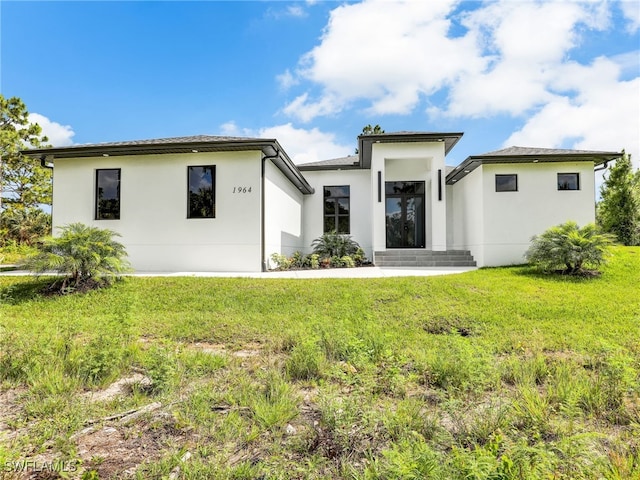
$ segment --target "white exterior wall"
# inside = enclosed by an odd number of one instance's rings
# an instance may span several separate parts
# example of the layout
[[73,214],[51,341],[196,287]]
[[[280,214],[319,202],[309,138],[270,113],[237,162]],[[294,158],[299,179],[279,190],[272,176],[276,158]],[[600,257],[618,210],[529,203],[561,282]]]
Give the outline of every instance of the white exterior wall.
[[275,253],[291,256],[295,251],[304,249],[303,226],[303,195],[269,159],[265,163],[265,249],[265,260],[270,267],[270,256]]
[[[261,271],[260,228],[260,193],[261,151],[231,152],[149,155],[71,159],[56,159],[54,168],[53,223],[55,227],[74,222],[80,222],[102,228],[108,228],[122,234],[120,240],[125,246],[134,269],[141,271]],[[216,219],[187,219],[187,166],[216,165],[215,191]],[[121,168],[121,203],[120,220],[94,220],[96,169]],[[233,193],[233,186],[251,188],[251,193]]]
[[483,191],[482,174],[483,166],[480,166],[455,184],[447,188],[452,190],[453,204],[451,211],[453,230],[453,250],[470,250],[479,267],[484,265],[484,210],[483,205],[484,195]]
[[[529,247],[532,237],[543,232],[550,227],[573,219],[580,225],[595,221],[595,181],[593,171],[593,162],[563,162],[559,163],[515,164],[487,164],[477,168],[453,186],[453,208],[451,213],[454,232],[454,249],[469,249],[479,266],[498,266],[524,263],[523,255]],[[495,174],[518,174],[518,192],[495,192]],[[557,173],[580,173],[580,191],[558,191],[557,186]]]
[[323,234],[323,219],[324,213],[323,190],[324,186],[337,186],[350,185],[350,235],[363,249],[368,259],[372,259],[372,249],[371,210],[372,212],[370,170],[352,169],[340,170],[303,171],[303,175],[315,190],[315,194],[305,196],[304,200],[303,223],[305,252],[311,252],[311,242]]
[[[370,199],[372,206],[373,250],[382,251],[386,250],[385,201],[384,186],[386,181],[425,181],[425,220],[426,248],[434,250],[447,250],[447,231],[445,181],[445,142],[430,142],[428,143],[387,143],[373,144],[372,149],[371,172],[371,194]],[[442,200],[438,201],[438,169],[442,170]],[[378,202],[378,172],[382,171],[382,201]]]
[[[580,226],[595,221],[595,180],[593,170],[593,162],[484,165],[483,170],[484,210],[484,265],[493,266],[525,263],[523,256],[530,245],[531,237],[541,233],[550,227],[571,220],[576,221]],[[518,174],[518,192],[495,192],[495,174]],[[580,191],[558,191],[557,186],[557,173],[580,173]]]

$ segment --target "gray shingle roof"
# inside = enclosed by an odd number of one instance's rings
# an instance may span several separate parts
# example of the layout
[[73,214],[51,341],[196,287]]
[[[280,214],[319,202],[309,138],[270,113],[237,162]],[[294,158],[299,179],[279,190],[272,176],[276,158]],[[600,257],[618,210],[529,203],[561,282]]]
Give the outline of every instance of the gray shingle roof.
[[297,165],[300,170],[335,169],[342,168],[357,167],[359,163],[359,159],[358,155],[352,155],[350,156],[325,160],[306,163]]
[[171,137],[163,138],[110,142],[105,142],[90,144],[79,144],[63,147],[65,149],[102,147],[123,146],[121,147],[130,146],[159,145],[181,144],[194,143],[212,143],[231,142],[254,141],[259,141],[262,139],[243,137],[222,136],[200,135],[193,136]]
[[614,152],[582,150],[566,149],[559,149],[512,146],[507,148],[490,152],[480,155],[470,156],[466,159],[452,171],[447,174],[446,183],[450,185],[455,183],[463,178],[482,164],[489,164],[502,163],[506,164],[531,163],[565,162],[570,161],[591,161],[597,166],[613,160],[622,156],[622,153]]
[[475,156],[476,157],[520,156],[541,156],[550,155],[555,156],[588,155],[610,155],[613,153],[617,154],[617,152],[610,152],[586,150],[564,149],[539,148],[533,147],[527,147],[511,146],[504,149],[498,150]]
[[169,154],[187,154],[209,152],[244,151],[259,150],[274,163],[293,184],[306,194],[313,193],[313,189],[308,183],[280,145],[275,139],[268,139],[222,136],[197,135],[190,136],[116,142],[76,145],[54,148],[23,150],[23,154],[49,162],[56,158],[68,158],[97,157]]

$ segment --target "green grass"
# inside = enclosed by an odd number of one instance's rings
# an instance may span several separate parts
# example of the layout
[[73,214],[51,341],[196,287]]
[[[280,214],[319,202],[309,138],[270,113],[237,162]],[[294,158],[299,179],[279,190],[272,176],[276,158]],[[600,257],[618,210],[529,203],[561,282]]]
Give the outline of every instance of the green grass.
[[29,255],[31,255],[37,252],[37,248],[26,245],[21,245],[11,244],[0,248],[0,265],[12,265],[18,263]]
[[[136,469],[138,478],[159,478],[179,467],[180,478],[338,478],[617,479],[640,478],[640,248],[617,247],[600,277],[591,279],[539,275],[527,267],[495,268],[446,277],[312,280],[206,278],[128,278],[110,288],[81,295],[46,297],[38,293],[47,280],[0,276],[0,395],[13,398],[0,420],[0,463],[28,458],[83,459],[82,468],[103,478],[114,478],[125,468],[114,449],[88,458],[75,434],[93,421],[159,401],[163,408],[125,427],[110,419],[95,425],[118,428],[126,442],[147,442],[145,462]],[[153,382],[108,401],[91,403],[82,392],[97,391],[132,372],[142,372]],[[192,454],[190,460],[180,461],[186,451]]]

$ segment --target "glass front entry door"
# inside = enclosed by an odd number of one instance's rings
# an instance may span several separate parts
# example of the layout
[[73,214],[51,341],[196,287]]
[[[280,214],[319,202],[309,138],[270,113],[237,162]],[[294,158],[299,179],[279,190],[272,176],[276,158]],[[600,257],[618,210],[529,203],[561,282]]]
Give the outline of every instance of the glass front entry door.
[[386,222],[386,248],[425,248],[425,182],[385,182]]

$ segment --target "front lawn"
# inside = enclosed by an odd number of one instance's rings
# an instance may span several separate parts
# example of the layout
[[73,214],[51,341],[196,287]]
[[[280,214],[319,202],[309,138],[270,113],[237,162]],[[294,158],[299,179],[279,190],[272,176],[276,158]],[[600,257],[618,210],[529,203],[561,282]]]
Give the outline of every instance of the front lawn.
[[108,289],[77,295],[45,297],[38,293],[44,282],[22,277],[0,277],[0,466],[16,471],[15,462],[30,460],[32,465],[57,465],[89,478],[160,478],[173,472],[176,478],[464,478],[521,479],[640,478],[640,248],[616,247],[611,262],[597,279],[541,276],[527,267],[487,269],[446,277],[312,280],[204,278],[129,278]]

